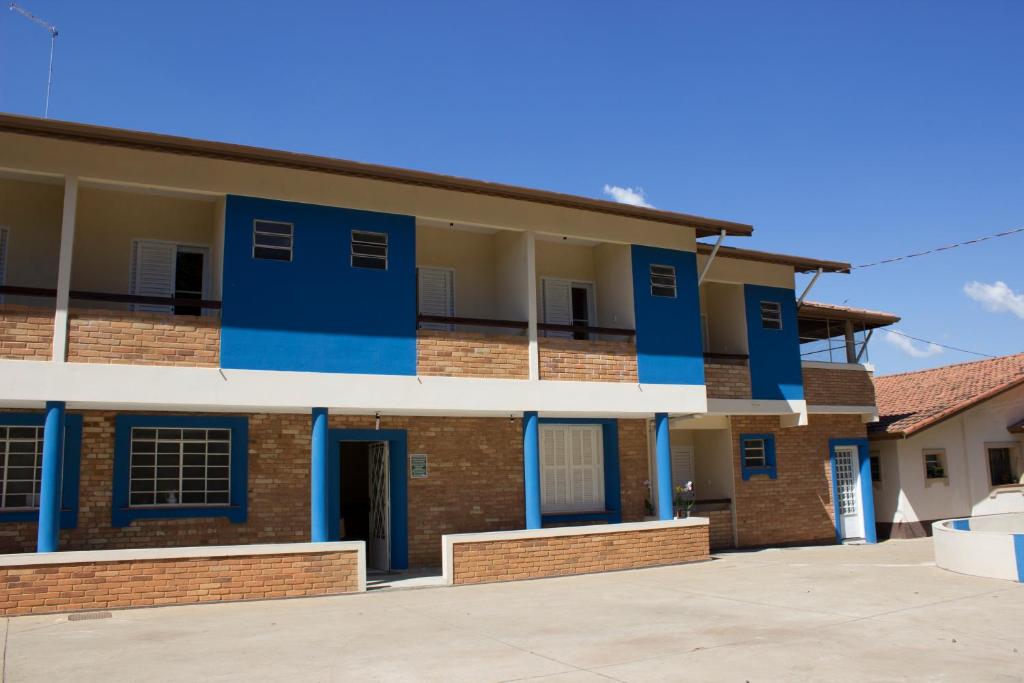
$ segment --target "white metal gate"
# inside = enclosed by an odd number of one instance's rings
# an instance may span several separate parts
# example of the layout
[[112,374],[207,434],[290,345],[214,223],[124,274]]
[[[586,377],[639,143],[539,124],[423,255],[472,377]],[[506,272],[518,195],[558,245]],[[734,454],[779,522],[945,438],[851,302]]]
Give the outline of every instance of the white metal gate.
[[860,489],[860,475],[857,449],[852,446],[837,446],[835,450],[835,471],[836,481],[835,486],[840,522],[840,530],[843,540],[852,539],[861,539],[865,537],[862,505]]
[[390,549],[389,538],[390,516],[390,501],[388,455],[388,442],[374,442],[369,445],[369,500],[370,504],[369,537],[367,551],[369,568],[386,571],[390,569]]

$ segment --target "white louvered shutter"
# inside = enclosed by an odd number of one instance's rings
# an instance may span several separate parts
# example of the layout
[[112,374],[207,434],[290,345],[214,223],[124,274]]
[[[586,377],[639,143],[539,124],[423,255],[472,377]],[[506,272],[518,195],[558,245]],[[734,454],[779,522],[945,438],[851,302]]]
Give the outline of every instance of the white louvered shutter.
[[675,487],[680,486],[685,487],[686,483],[694,481],[694,455],[692,447],[688,446],[676,446],[671,449],[671,460],[673,491],[674,496]]
[[[452,270],[439,268],[418,268],[418,299],[419,313],[425,315],[442,316],[449,317],[454,316],[454,274]],[[454,329],[452,325],[436,323],[423,323],[422,328],[429,329],[449,330]]]
[[[146,296],[172,298],[175,292],[175,274],[177,251],[177,245],[163,242],[136,240],[134,244],[131,272],[131,294]],[[162,305],[136,304],[134,308],[141,311],[170,312],[173,307]]]
[[601,425],[542,425],[541,432],[542,506],[543,512],[591,512],[604,510],[603,452]]
[[[572,314],[571,292],[572,288],[570,281],[551,279],[544,279],[542,290],[543,314],[544,323],[571,325],[573,321]],[[545,336],[562,337],[572,337],[571,332],[563,332],[547,331]]]

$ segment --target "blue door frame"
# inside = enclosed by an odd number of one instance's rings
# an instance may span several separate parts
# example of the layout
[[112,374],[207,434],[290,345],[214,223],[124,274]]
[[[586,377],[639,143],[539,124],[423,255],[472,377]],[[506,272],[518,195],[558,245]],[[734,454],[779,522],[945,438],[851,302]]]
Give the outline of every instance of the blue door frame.
[[390,524],[389,533],[391,568],[395,570],[408,570],[408,526],[407,455],[407,431],[399,430],[329,429],[329,483],[328,502],[330,539],[340,540],[340,443],[345,442],[375,442],[384,441],[388,443],[389,463]]
[[867,439],[830,439],[829,444],[834,522],[837,542],[842,542],[842,537],[836,476],[836,454],[835,450],[837,446],[856,446],[858,455],[859,478],[863,511],[865,540],[868,543],[877,543],[876,521],[873,498],[873,488],[871,474],[870,453]]

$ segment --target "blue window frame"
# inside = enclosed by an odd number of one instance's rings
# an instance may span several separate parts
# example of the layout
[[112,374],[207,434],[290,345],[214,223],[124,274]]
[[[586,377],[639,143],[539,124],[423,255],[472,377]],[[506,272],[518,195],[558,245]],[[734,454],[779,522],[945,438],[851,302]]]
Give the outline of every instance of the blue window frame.
[[774,434],[740,434],[740,456],[742,480],[747,481],[753,476],[765,475],[772,479],[777,479],[775,440]]
[[[62,473],[60,529],[74,529],[77,525],[79,489],[81,441],[83,420],[81,415],[65,415],[65,435]],[[45,415],[41,413],[0,413],[0,427],[44,427]],[[0,522],[12,522],[37,521],[39,513],[37,505],[32,509],[0,509]],[[0,447],[0,467],[4,467],[4,450]],[[0,477],[0,486],[4,480]]]
[[573,513],[551,513],[542,515],[542,524],[553,524],[570,522],[601,521],[609,523],[617,523],[622,522],[618,427],[617,420],[611,419],[564,418],[539,418],[539,424],[593,424],[602,426],[602,437],[604,488],[605,512]]
[[[121,415],[116,418],[112,515],[112,525],[117,528],[127,526],[137,519],[203,517],[227,517],[232,523],[245,523],[247,513],[248,417],[211,416]],[[153,491],[166,492],[165,500],[144,500],[137,485],[133,502],[133,430],[136,436],[136,482],[152,480]],[[147,454],[159,450],[165,454],[167,462],[162,465],[156,458],[146,459]],[[224,484],[223,469],[227,470],[227,501],[222,503]],[[230,447],[227,459],[222,452],[225,437]],[[190,455],[202,459],[204,464],[190,463]],[[203,498],[211,502],[195,502],[200,490],[204,493]],[[195,453],[189,453],[186,442],[198,446]],[[192,483],[197,484],[192,501],[186,501],[192,491]],[[177,441],[182,444],[175,453],[174,445]],[[211,447],[210,441],[215,442],[218,447]]]

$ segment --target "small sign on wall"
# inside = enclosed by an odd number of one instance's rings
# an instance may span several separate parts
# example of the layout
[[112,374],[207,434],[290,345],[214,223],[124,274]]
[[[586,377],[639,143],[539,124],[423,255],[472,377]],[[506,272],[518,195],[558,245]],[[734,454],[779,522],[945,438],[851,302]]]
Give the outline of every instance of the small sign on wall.
[[410,474],[411,478],[427,478],[428,474],[428,458],[426,454],[411,454],[409,458],[410,460]]

